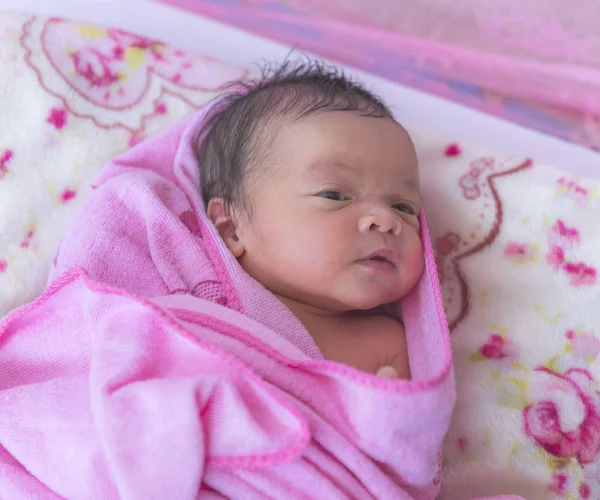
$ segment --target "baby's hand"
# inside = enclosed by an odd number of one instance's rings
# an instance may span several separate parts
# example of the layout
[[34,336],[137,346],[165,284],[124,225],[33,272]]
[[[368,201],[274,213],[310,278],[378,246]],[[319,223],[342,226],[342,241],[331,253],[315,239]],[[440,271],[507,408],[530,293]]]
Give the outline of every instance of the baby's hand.
[[399,375],[397,371],[394,367],[387,365],[388,366],[384,366],[377,371],[376,376],[379,377],[387,379],[396,379],[400,378]]

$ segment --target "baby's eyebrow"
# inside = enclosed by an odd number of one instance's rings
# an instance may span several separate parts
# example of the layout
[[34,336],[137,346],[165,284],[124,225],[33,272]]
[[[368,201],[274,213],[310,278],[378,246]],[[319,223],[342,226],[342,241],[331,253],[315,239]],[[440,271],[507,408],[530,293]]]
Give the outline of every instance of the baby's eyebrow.
[[416,191],[420,191],[420,185],[419,181],[414,179],[415,178],[407,178],[402,181],[403,185],[404,185],[412,190]]
[[356,170],[356,168],[340,160],[333,158],[319,158],[311,163],[308,168],[308,172],[326,172],[333,171],[348,172],[352,172]]
[[[317,174],[330,173],[333,171],[344,173],[360,174],[358,167],[335,158],[322,157],[312,162],[307,169],[308,173],[313,173]],[[420,185],[419,180],[411,176],[399,180],[399,184],[403,185],[412,191],[416,192],[420,192]]]

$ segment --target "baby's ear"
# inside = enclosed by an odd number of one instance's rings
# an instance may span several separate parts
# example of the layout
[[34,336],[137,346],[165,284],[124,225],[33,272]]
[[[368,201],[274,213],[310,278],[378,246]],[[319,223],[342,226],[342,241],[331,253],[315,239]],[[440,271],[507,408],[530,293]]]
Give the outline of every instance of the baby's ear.
[[225,207],[224,199],[220,198],[214,198],[209,201],[207,209],[207,215],[214,225],[228,248],[237,259],[244,254],[245,248],[236,233],[235,226]]

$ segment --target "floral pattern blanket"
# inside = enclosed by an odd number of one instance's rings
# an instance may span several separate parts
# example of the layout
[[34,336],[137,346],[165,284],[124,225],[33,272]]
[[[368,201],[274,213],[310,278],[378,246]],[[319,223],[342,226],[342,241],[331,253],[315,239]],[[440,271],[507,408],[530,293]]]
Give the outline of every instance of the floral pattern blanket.
[[[599,251],[600,180],[575,178],[559,166],[540,165],[534,159],[514,158],[411,129],[421,157],[424,192],[453,341],[459,401],[446,445],[442,499],[453,500],[511,493],[530,499],[600,499],[600,316]],[[90,188],[90,183],[105,161],[206,104],[226,81],[243,77],[248,71],[129,33],[56,19],[2,14],[0,30],[0,315],[34,298],[42,291],[63,230]]]

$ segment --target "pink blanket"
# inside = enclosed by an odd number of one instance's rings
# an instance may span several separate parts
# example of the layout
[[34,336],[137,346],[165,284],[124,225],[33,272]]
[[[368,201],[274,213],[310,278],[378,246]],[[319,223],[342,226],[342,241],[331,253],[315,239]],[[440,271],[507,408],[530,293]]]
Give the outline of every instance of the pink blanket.
[[91,196],[68,231],[57,254],[49,288],[38,300],[11,313],[0,324],[0,498],[190,499],[195,498],[325,498],[434,499],[439,490],[442,441],[448,428],[455,399],[449,340],[429,237],[423,223],[427,270],[415,290],[400,304],[407,331],[413,381],[386,381],[323,358],[303,326],[273,295],[243,272],[203,213],[195,155],[198,131],[205,112],[134,148],[106,166]]

